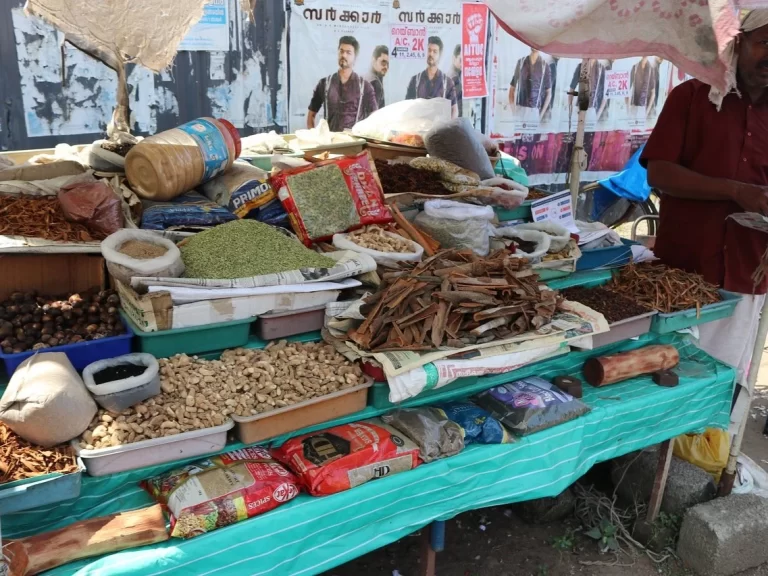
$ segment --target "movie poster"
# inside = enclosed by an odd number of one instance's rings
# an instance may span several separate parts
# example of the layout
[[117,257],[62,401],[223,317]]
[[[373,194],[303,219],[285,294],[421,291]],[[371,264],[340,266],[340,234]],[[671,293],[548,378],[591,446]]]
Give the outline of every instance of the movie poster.
[[455,116],[468,116],[474,107],[465,105],[462,90],[462,2],[456,0],[292,0],[290,18],[290,131],[317,125],[325,117],[333,131],[344,131],[383,106],[407,99],[444,97],[452,101],[452,111]]

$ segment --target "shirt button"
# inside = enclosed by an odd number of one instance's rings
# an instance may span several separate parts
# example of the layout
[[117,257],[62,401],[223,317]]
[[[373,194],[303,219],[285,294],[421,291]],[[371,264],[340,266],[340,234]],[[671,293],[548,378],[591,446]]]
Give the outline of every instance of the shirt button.
[[747,158],[745,156],[743,159],[743,162],[747,162]]
[[753,133],[749,132],[746,134],[751,137],[753,135],[751,134]]
[[752,108],[751,104],[750,106],[749,104],[748,109],[751,110]]

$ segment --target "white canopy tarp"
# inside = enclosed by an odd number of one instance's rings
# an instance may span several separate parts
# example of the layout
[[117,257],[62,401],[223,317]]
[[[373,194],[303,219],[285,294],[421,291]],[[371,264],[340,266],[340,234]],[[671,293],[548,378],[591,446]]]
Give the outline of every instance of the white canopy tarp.
[[573,57],[615,58],[656,55],[669,60],[685,72],[720,89],[724,88],[728,59],[724,55],[728,43],[738,32],[738,9],[768,8],[768,0],[752,0],[740,2],[736,0],[485,0],[486,3],[508,32],[527,44],[554,56]]

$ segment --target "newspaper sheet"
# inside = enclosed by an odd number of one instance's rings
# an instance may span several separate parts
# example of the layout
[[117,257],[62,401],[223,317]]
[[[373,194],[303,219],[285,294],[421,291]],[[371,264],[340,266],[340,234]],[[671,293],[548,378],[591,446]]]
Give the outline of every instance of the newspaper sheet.
[[339,291],[360,286],[362,282],[352,279],[346,279],[338,282],[322,282],[307,284],[298,284],[283,286],[277,286],[253,288],[239,288],[235,289],[213,288],[160,287],[156,286],[150,287],[149,292],[169,292],[175,305],[208,300],[214,300],[276,294],[286,294],[309,293],[332,290]]
[[377,270],[377,263],[370,256],[350,251],[339,251],[324,254],[336,261],[336,265],[331,268],[307,268],[260,276],[236,279],[206,279],[184,278],[134,277],[131,281],[131,287],[140,292],[153,286],[174,287],[172,286],[185,287],[221,288],[233,289],[262,287],[337,281]]

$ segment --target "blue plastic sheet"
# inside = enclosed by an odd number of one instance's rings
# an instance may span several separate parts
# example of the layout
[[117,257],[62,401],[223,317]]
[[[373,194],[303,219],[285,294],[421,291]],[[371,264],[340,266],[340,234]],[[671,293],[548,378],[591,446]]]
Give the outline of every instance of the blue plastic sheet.
[[630,159],[622,171],[608,178],[598,182],[599,187],[594,193],[591,215],[592,221],[600,221],[600,217],[607,209],[621,198],[634,202],[644,202],[649,198],[651,189],[647,181],[647,170],[638,162],[645,146],[643,145]]

